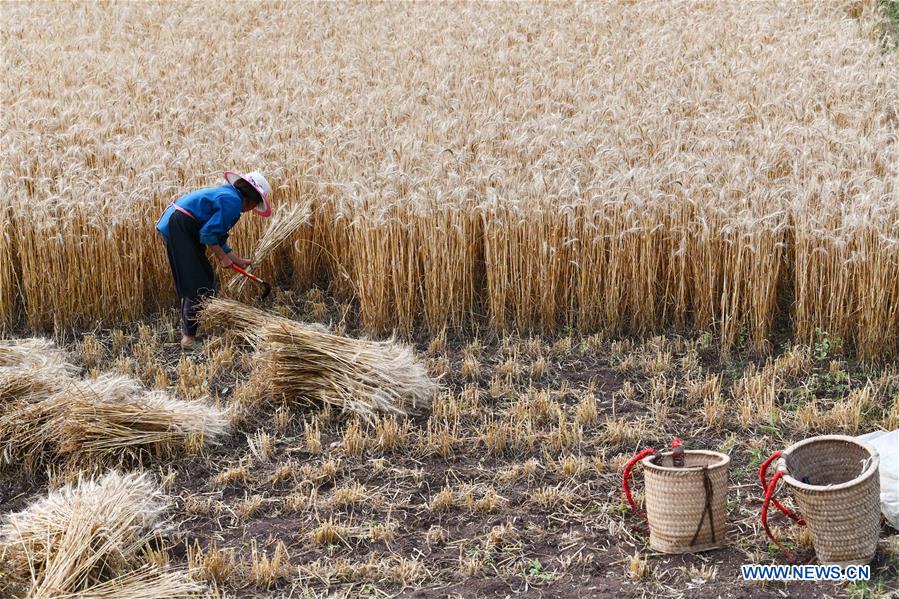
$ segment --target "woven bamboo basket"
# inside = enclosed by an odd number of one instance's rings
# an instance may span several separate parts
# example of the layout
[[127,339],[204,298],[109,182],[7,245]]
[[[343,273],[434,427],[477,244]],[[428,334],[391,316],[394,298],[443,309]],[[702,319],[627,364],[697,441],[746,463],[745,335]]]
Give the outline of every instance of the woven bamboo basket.
[[817,558],[821,563],[842,565],[869,563],[874,555],[880,531],[880,494],[879,455],[873,447],[852,437],[837,435],[827,435],[807,439],[797,443],[782,452],[777,468],[783,472],[783,479],[790,488],[802,515],[809,528]]
[[727,497],[729,456],[718,452],[702,450],[684,450],[685,464],[683,468],[674,468],[671,452],[656,453],[643,459],[645,486],[646,513],[650,531],[650,545],[654,550],[665,553],[683,553],[704,551],[725,546]]

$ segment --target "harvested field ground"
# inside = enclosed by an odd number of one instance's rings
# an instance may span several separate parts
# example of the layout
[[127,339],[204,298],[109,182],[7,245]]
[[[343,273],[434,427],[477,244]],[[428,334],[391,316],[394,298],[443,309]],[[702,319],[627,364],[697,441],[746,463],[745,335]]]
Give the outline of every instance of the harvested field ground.
[[[741,352],[722,360],[708,336],[691,339],[673,335],[639,341],[598,336],[494,337],[472,333],[463,339],[422,339],[416,346],[445,388],[428,416],[367,424],[332,412],[297,411],[289,404],[257,405],[222,447],[199,454],[146,465],[177,498],[174,518],[179,530],[167,540],[173,564],[196,566],[195,577],[213,582],[226,596],[417,596],[424,590],[435,596],[671,596],[730,597],[795,596],[885,596],[899,589],[899,533],[883,529],[870,585],[802,584],[749,585],[738,580],[740,563],[785,563],[785,557],[768,543],[759,525],[758,464],[770,453],[816,431],[856,433],[899,424],[899,372],[895,369],[868,369],[847,358],[840,347],[824,337],[815,346],[780,349],[762,374],[776,399],[771,407],[740,388],[762,363]],[[727,549],[689,556],[663,556],[648,550],[645,524],[625,507],[620,484],[621,465],[640,447],[665,445],[677,434],[689,447],[718,449],[731,455]],[[102,330],[67,344],[86,373],[116,369],[190,397],[211,396],[224,406],[247,400],[248,352],[230,333],[209,340],[200,353],[183,358],[177,345],[174,312],[160,321],[125,330]],[[357,335],[359,325],[320,291],[305,294],[280,292],[270,308],[298,320],[321,321]],[[49,481],[41,474],[32,479],[0,477],[0,511],[18,510]],[[806,536],[779,514],[771,518],[777,532],[806,559],[812,556]],[[58,485],[68,474],[56,471],[49,485]]]

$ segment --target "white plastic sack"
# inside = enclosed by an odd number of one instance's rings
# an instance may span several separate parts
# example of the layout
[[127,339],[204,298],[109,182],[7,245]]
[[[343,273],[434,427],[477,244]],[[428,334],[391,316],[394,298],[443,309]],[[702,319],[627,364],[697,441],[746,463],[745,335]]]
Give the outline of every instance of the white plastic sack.
[[893,528],[899,530],[899,430],[891,431],[878,431],[859,436],[858,440],[868,443],[878,451],[880,458],[880,464],[879,468],[880,476],[881,508],[883,515]]

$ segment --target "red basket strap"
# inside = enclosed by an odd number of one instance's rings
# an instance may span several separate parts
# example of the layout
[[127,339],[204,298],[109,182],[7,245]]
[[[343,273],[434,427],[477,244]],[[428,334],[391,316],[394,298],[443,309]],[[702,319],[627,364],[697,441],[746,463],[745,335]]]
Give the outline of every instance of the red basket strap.
[[[782,451],[776,451],[766,460],[762,463],[759,469],[759,480],[763,490],[763,494],[766,493],[768,486],[767,475],[767,471],[771,463],[782,455]],[[801,525],[805,525],[806,524],[803,518],[784,506],[776,499],[772,499],[772,503],[785,515]]]
[[768,523],[767,518],[768,508],[775,490],[777,483],[783,475],[783,472],[777,471],[774,475],[765,491],[765,496],[761,511],[761,518],[763,527],[769,539],[786,555],[790,562],[795,563],[796,561],[795,556],[778,541],[771,532]]
[[656,451],[652,448],[648,448],[639,452],[628,461],[624,468],[622,475],[622,485],[625,496],[628,502],[633,509],[645,519],[647,518],[645,513],[638,508],[632,497],[628,479],[632,476],[632,469],[635,464],[647,456],[652,454]]

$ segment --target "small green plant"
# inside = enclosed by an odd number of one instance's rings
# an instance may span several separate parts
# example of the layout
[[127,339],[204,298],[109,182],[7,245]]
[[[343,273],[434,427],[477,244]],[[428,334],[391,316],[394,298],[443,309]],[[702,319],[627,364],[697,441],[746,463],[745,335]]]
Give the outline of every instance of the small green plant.
[[750,469],[757,470],[761,464],[768,456],[765,449],[759,447],[755,447],[750,449],[750,458],[749,465]]
[[744,323],[740,328],[738,334],[738,338],[736,343],[736,347],[739,352],[742,352],[746,347],[749,335],[749,331],[747,325]]
[[848,373],[841,369],[835,371],[826,373],[820,382],[823,389],[833,395],[841,396],[847,393],[850,389],[850,378]]
[[[784,555],[781,549],[776,545],[768,540],[766,550],[767,555],[773,559],[778,560],[783,559]],[[787,543],[783,544],[790,550],[794,549]]]
[[736,446],[738,442],[738,438],[735,434],[730,434],[719,446],[718,450],[723,453],[730,454]]
[[770,436],[775,439],[779,440],[783,440],[783,429],[776,425],[762,423],[762,424],[757,425],[756,430],[759,433],[765,434]]
[[854,581],[849,583],[846,588],[848,596],[852,599],[874,599],[886,596],[884,589],[884,581],[880,578],[868,581]]
[[542,582],[549,582],[555,579],[556,575],[555,571],[546,571],[539,558],[534,558],[529,564],[528,575],[529,577]]
[[381,598],[390,596],[389,594],[379,589],[372,584],[367,582],[360,591],[360,596],[366,597]]
[[830,345],[829,337],[826,331],[820,328],[816,328],[815,332],[814,355],[817,360],[822,361],[826,359],[829,353]]
[[725,363],[725,368],[727,373],[731,380],[735,381],[739,379],[743,376],[743,370],[744,370],[742,365],[728,358]]
[[606,506],[605,511],[608,515],[613,516],[623,517],[630,513],[631,509],[624,501],[621,501],[617,503],[610,503]]
[[831,337],[829,333],[825,330],[820,328],[815,328],[815,341],[813,347],[813,353],[815,358],[820,362],[827,360],[833,353],[839,353],[842,349],[842,340],[838,337]]
[[899,50],[899,0],[880,0],[884,15],[883,26],[884,34],[883,44],[885,52],[895,51]]

